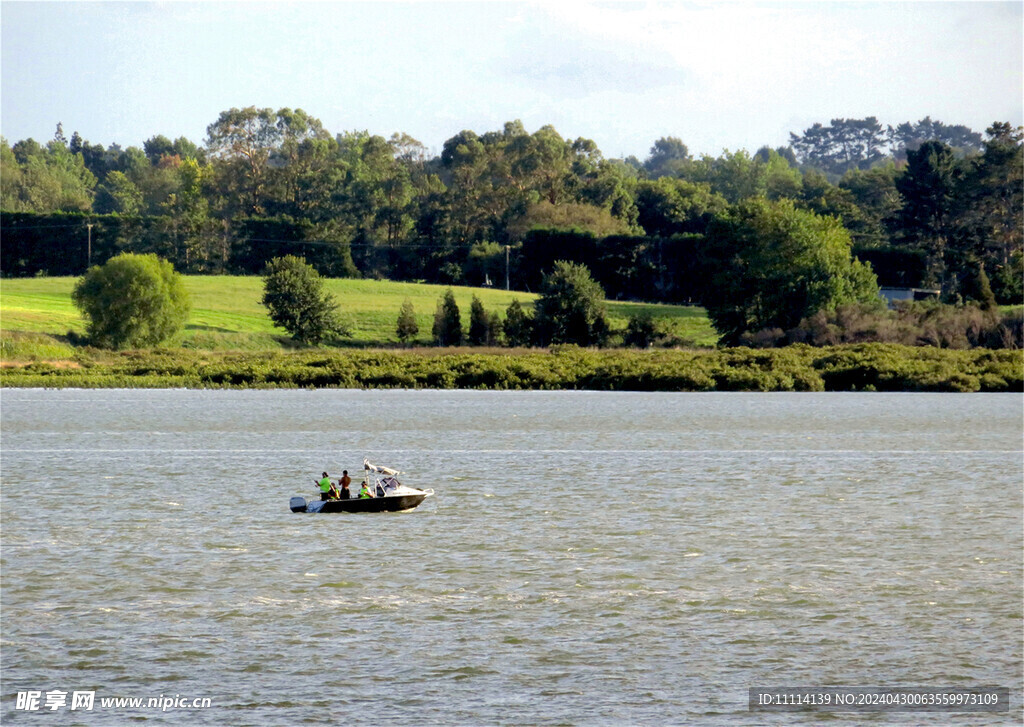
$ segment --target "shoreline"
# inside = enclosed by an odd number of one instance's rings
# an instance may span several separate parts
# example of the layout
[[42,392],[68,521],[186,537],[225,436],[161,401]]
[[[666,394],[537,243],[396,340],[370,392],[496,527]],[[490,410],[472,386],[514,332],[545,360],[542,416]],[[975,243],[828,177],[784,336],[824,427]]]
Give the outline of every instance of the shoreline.
[[0,362],[0,388],[329,389],[558,390],[680,392],[693,391],[795,391],[979,392],[1024,393],[1024,350],[944,349],[872,343],[819,347],[797,345],[775,349],[732,348],[681,350],[584,349],[562,345],[549,351],[533,350],[476,352],[471,349],[349,350],[321,349],[292,352],[216,352],[187,349],[111,352],[81,349],[71,358]]

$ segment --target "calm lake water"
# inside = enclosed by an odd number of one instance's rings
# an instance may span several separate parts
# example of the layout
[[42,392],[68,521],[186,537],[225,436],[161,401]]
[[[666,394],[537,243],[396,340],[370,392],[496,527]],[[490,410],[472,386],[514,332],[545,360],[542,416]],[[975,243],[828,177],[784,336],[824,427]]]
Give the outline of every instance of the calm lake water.
[[[2,394],[2,706],[3,724],[184,724],[215,725],[384,724],[1016,724],[1021,722],[1023,401],[1019,395],[509,393],[416,391],[82,391],[4,390]],[[1013,711],[1001,714],[776,714],[747,711],[748,687],[786,685],[1011,687]],[[361,471],[362,457],[409,472],[405,483],[438,492],[414,513],[309,515],[289,512],[290,495],[311,495],[319,472]],[[181,699],[170,709],[101,707],[101,698]],[[95,691],[93,711],[69,709],[73,691]],[[41,691],[39,712],[17,709],[17,693]],[[47,710],[46,694],[67,691],[68,705]],[[209,697],[207,710],[179,705]]]

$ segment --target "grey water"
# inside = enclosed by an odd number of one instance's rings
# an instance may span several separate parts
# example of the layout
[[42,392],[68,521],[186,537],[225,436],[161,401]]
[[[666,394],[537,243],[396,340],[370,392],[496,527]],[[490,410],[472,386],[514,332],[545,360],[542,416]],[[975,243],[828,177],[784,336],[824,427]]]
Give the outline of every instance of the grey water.
[[[838,394],[665,394],[572,392],[4,390],[0,396],[0,715],[4,724],[298,725],[303,724],[1018,724],[1021,720],[1024,425],[1020,395]],[[978,714],[750,712],[748,688],[798,686],[1010,687],[1011,712]],[[405,483],[437,492],[414,512],[390,514],[292,514],[287,501],[296,494],[312,497],[319,473],[360,475],[363,458],[406,471]],[[113,698],[174,698],[172,708],[100,704]],[[75,691],[94,692],[94,708],[70,709]],[[41,695],[33,710],[18,698],[33,690]],[[66,692],[68,703],[46,706],[52,692]]]

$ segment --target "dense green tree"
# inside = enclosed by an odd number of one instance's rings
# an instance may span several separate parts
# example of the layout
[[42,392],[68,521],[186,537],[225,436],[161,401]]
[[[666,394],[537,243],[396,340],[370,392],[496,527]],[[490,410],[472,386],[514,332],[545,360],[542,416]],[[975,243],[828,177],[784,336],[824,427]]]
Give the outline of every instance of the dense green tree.
[[[151,165],[141,150],[135,147],[129,147],[120,157],[116,168],[107,173],[107,182],[115,171],[123,173],[125,179],[133,185],[141,195],[141,203],[140,214],[154,216],[166,214],[166,207],[174,195],[178,193],[181,182],[179,168],[184,161],[177,155],[161,155],[155,165]],[[116,190],[123,194],[130,189],[123,181],[118,179],[116,188],[108,184],[107,189],[101,191],[97,204],[97,211],[105,211],[110,208],[113,201],[109,193]]]
[[[571,141],[562,138],[552,126],[545,126],[530,135],[519,120],[505,123],[503,130],[480,135],[466,130],[446,142],[440,160],[448,188],[449,236],[459,245],[466,246],[487,239],[500,243],[521,238],[532,224],[530,217],[539,213],[563,217],[578,217],[592,223],[600,217],[608,218],[607,223],[635,232],[636,212],[630,186],[635,177],[603,159],[594,141],[581,138]],[[590,213],[591,208],[597,208],[600,213]]]
[[281,144],[282,132],[272,109],[251,106],[243,109],[234,108],[222,112],[217,120],[207,128],[207,147],[211,157],[218,163],[222,175],[224,192],[230,198],[234,198],[234,204],[238,211],[248,214],[262,214],[264,210],[269,163],[272,152]]
[[490,345],[494,342],[490,339],[491,330],[490,323],[490,318],[485,309],[481,300],[475,295],[473,295],[471,304],[470,315],[470,322],[468,336],[468,341],[470,345],[479,346]]
[[663,177],[655,181],[640,181],[636,191],[636,202],[639,213],[639,223],[647,235],[668,237],[675,234],[704,232],[711,218],[716,214],[723,212],[728,206],[726,200],[721,196],[712,192],[709,183],[696,183],[681,179]]
[[339,178],[336,169],[338,163],[337,144],[319,120],[300,109],[281,108],[275,113],[279,139],[270,150],[265,207],[268,214],[305,217],[318,221],[333,215],[334,210],[324,210],[317,207],[325,203],[323,185],[337,185]]
[[444,176],[442,180],[448,189],[445,198],[447,202],[445,234],[455,245],[467,246],[488,238],[493,240],[495,228],[507,207],[500,189],[500,173],[492,171],[498,162],[495,142],[491,141],[487,147],[475,131],[465,130],[445,142],[440,159]]
[[403,344],[407,344],[411,341],[415,339],[419,332],[419,328],[416,320],[414,308],[410,299],[406,298],[402,305],[398,316],[396,328],[396,334],[398,338]]
[[1017,285],[1006,286],[1012,279],[1012,257],[1024,249],[1024,155],[1024,129],[1012,127],[1009,123],[996,123],[986,131],[988,138],[982,155],[975,157],[968,162],[957,189],[956,209],[957,227],[952,254],[947,262],[957,268],[973,268],[976,259],[992,276],[997,299],[1006,303],[1024,302],[1012,294]]
[[551,125],[545,125],[533,134],[519,133],[510,135],[502,150],[502,168],[507,175],[506,185],[519,192],[533,192],[538,198],[554,205],[571,200],[569,185],[570,172],[573,161],[573,146],[564,140]]
[[650,149],[648,158],[643,162],[643,168],[650,179],[658,179],[662,177],[675,177],[679,175],[685,165],[691,158],[688,148],[679,138],[670,136],[658,139]]
[[834,205],[830,205],[834,210],[827,213],[842,215],[844,224],[850,231],[856,245],[879,247],[889,244],[891,227],[902,205],[902,200],[894,182],[899,174],[895,164],[890,161],[873,167],[869,170],[850,170],[842,178],[838,186],[852,195],[852,201],[857,209],[852,215]]
[[182,159],[194,159],[203,164],[207,163],[204,150],[186,137],[182,136],[174,140],[172,148],[173,154],[178,156]]
[[768,150],[754,157],[754,162],[762,167],[760,171],[764,178],[764,184],[765,196],[769,199],[794,198],[800,195],[802,186],[802,176],[799,170],[785,157],[774,150]]
[[997,300],[1001,304],[1024,305],[1024,253],[1017,251],[1010,256],[1008,263],[997,266],[992,278],[994,282],[993,287]]
[[412,231],[415,223],[413,200],[414,189],[408,168],[395,158],[395,149],[382,137],[363,132],[351,132],[338,136],[339,154],[345,169],[341,190],[334,193],[342,199],[340,209],[344,219],[352,231],[352,243],[359,249],[358,264],[365,275],[384,274],[388,261],[382,254],[405,241]]
[[732,152],[726,150],[717,159],[706,155],[699,160],[688,165],[683,173],[684,178],[692,182],[709,184],[712,190],[722,196],[730,203],[735,203],[741,200],[756,196],[763,196],[767,189],[764,167],[743,150]]
[[929,116],[915,123],[905,122],[894,127],[889,125],[886,133],[891,154],[895,159],[904,160],[908,151],[917,150],[925,141],[937,141],[945,144],[952,148],[957,156],[963,156],[983,150],[983,140],[981,135],[962,125],[947,125],[940,121],[932,121]]
[[790,143],[802,163],[838,176],[853,168],[865,169],[884,158],[885,133],[877,119],[873,116],[862,119],[832,119],[828,127],[818,122],[800,134],[790,133]]
[[626,347],[641,348],[649,348],[657,338],[657,327],[650,312],[644,311],[630,316],[624,336],[624,343]]
[[829,216],[839,218],[858,244],[870,243],[870,232],[878,234],[882,231],[871,228],[870,223],[850,190],[832,183],[824,173],[812,168],[807,170],[804,174],[799,194],[794,195],[792,199],[798,206],[822,216]]
[[768,146],[762,146],[754,155],[754,159],[766,164],[771,160],[773,156],[777,156],[784,160],[788,165],[795,168],[800,165],[792,148],[787,146],[785,147],[780,146],[773,150]]
[[107,149],[98,144],[94,145],[83,139],[76,130],[68,146],[69,151],[73,154],[81,154],[85,166],[97,179],[98,183],[104,183],[109,172],[117,168],[118,159],[121,153],[120,147],[115,144]]
[[13,212],[34,211],[26,209],[21,198],[24,182],[21,164],[5,137],[0,137],[0,190],[0,209]]
[[142,149],[133,146],[122,150],[119,150],[113,163],[110,168],[124,172],[134,183],[139,184],[139,181],[152,166],[149,162]]
[[784,157],[773,151],[752,158],[745,150],[730,153],[727,149],[718,159],[706,155],[686,165],[680,173],[681,177],[691,182],[708,184],[712,191],[722,196],[731,204],[752,197],[763,196],[774,198],[794,195],[800,191],[801,175]]
[[72,292],[72,300],[87,319],[87,332],[91,343],[99,347],[116,349],[157,345],[182,331],[190,309],[189,298],[181,278],[170,263],[152,254],[140,255],[125,253],[109,259],[104,265],[92,267],[76,284]]
[[461,325],[461,315],[452,290],[448,289],[438,303],[433,323],[432,332],[436,346],[458,346],[462,344],[463,338],[463,331]]
[[940,142],[928,141],[915,150],[908,152],[906,170],[895,182],[903,201],[899,216],[902,243],[924,251],[928,257],[928,283],[939,284],[946,279],[946,257],[955,218],[957,189],[962,173],[951,148]]
[[347,217],[345,208],[348,167],[345,160],[341,158],[338,142],[332,138],[306,138],[273,158],[273,166],[268,175],[268,188],[266,202],[267,213],[272,216],[286,216],[298,219],[306,219],[314,223],[334,222],[348,230],[348,238],[352,236],[352,223]]
[[66,144],[56,140],[49,142],[45,148],[30,139],[15,143],[14,148],[9,148],[5,139],[0,145],[3,149],[0,161],[3,165],[1,204],[4,210],[46,213],[56,212],[91,211],[96,178],[85,166],[81,153],[72,153]]
[[464,268],[465,277],[471,284],[483,286],[495,285],[500,281],[504,282],[506,271],[506,253],[505,246],[489,241],[485,241],[471,246]]
[[499,313],[495,311],[488,315],[487,323],[488,329],[487,337],[488,345],[494,346],[498,346],[502,344],[503,334],[503,322]]
[[963,268],[962,279],[959,288],[964,299],[976,301],[982,311],[993,311],[997,306],[997,302],[991,287],[990,281],[982,261],[973,257]]
[[175,191],[171,192],[161,205],[161,211],[172,220],[173,243],[183,268],[190,272],[221,272],[229,255],[221,225],[212,217],[207,191],[214,177],[213,168],[192,157],[187,157],[174,167],[174,179],[171,183]]
[[138,216],[143,210],[143,195],[137,186],[122,172],[116,170],[109,173],[106,179],[97,191],[97,196],[94,206],[95,211],[104,214],[110,213],[131,216]]
[[791,146],[802,163],[837,176],[852,168],[865,168],[882,157],[884,134],[881,126],[874,116],[863,119],[832,119],[827,127],[818,122],[799,135],[790,133]]
[[628,224],[612,215],[610,211],[593,205],[571,202],[556,205],[545,200],[527,206],[522,213],[511,220],[507,228],[510,239],[517,242],[522,240],[529,231],[535,229],[552,229],[575,230],[591,233],[598,237],[627,234],[632,230]]
[[579,203],[606,209],[610,215],[627,227],[632,235],[641,231],[638,221],[638,212],[635,201],[635,191],[639,178],[636,169],[615,161],[602,159],[592,140],[577,139],[573,144],[575,156],[570,184]]
[[162,157],[175,155],[174,144],[165,136],[161,135],[157,135],[144,142],[143,149],[151,165],[156,166]]
[[804,318],[820,310],[831,310],[844,303],[878,301],[878,286],[871,269],[852,258],[850,236],[837,219],[797,208],[790,200],[770,201],[756,198],[740,204],[729,214],[716,219],[711,226],[705,251],[705,275],[710,281],[704,302],[712,322],[726,344],[736,345],[743,333],[772,328],[787,330],[796,326]]
[[593,280],[586,266],[562,260],[556,262],[550,274],[545,276],[539,299],[535,305],[535,330],[541,345],[564,343],[570,343],[586,346],[600,346],[604,344],[609,332],[604,301],[604,292],[601,286]]
[[523,308],[517,299],[513,299],[512,303],[508,306],[502,328],[507,346],[512,347],[527,347],[533,342],[533,319]]
[[285,329],[297,342],[304,344],[318,344],[334,335],[348,335],[338,316],[338,305],[334,298],[324,290],[320,276],[313,267],[307,264],[304,258],[289,255],[272,259],[266,265],[263,278],[264,292],[261,303],[266,306],[273,324]]

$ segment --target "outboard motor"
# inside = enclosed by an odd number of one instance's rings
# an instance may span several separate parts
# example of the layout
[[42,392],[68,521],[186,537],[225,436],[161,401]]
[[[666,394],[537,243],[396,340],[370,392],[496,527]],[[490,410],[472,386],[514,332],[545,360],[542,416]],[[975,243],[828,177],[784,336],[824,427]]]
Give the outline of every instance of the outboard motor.
[[307,502],[303,497],[297,496],[293,496],[290,500],[290,508],[292,512],[306,512],[307,508]]

